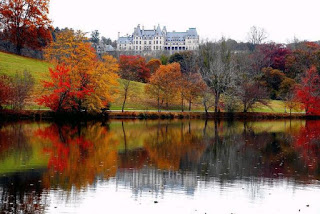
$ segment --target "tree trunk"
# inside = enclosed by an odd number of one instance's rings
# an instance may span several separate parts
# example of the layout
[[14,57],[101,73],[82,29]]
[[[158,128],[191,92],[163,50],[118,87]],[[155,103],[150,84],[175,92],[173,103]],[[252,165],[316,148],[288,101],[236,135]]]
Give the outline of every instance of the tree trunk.
[[182,112],[184,112],[184,100],[182,95],[182,99],[181,106]]
[[191,110],[192,101],[190,100],[189,100],[189,113]]
[[122,108],[122,112],[124,112],[124,109],[127,97],[127,90],[125,90],[125,94],[123,103]]
[[159,96],[157,100],[158,106],[158,112],[160,112],[160,98]]
[[215,113],[219,112],[218,111],[218,107],[220,95],[219,93],[215,93]]
[[16,53],[17,55],[21,55],[22,46],[18,44],[16,46]]

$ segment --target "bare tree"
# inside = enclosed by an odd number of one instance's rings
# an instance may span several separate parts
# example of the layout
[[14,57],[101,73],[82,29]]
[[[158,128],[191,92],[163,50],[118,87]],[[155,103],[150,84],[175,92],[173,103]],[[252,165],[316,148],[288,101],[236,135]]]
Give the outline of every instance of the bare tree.
[[255,46],[263,43],[263,41],[267,39],[268,35],[265,29],[256,26],[252,26],[249,31],[247,36],[248,38],[248,42]]
[[215,100],[215,112],[219,112],[219,106],[221,95],[227,91],[235,87],[237,76],[236,72],[234,72],[235,65],[233,59],[232,61],[231,52],[227,47],[224,38],[219,43],[214,43],[208,42],[201,46],[199,51],[201,52],[199,57],[200,61],[200,70],[202,77],[204,81],[214,94]]
[[35,82],[33,77],[30,72],[25,70],[24,72],[20,73],[17,72],[13,78],[12,77],[11,87],[11,91],[12,95],[10,101],[13,110],[22,110],[25,105],[25,101],[29,98]]

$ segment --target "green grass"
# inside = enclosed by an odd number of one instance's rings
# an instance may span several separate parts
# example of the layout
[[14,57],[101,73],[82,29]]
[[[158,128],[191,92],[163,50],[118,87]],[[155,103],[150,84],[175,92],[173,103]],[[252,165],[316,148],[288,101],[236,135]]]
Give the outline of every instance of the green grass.
[[0,73],[3,74],[10,76],[13,76],[16,72],[20,72],[26,70],[31,72],[35,79],[37,83],[40,83],[40,80],[46,77],[46,75],[51,64],[44,61],[39,60],[25,57],[17,56],[17,55],[0,52]]
[[[39,94],[42,88],[41,84],[41,80],[48,78],[48,68],[52,66],[51,64],[44,61],[25,57],[17,56],[17,55],[0,52],[0,74],[5,74],[9,76],[13,76],[17,72],[27,70],[31,72],[35,79],[36,83],[35,90],[35,94]],[[126,102],[125,110],[140,110],[144,111],[153,110],[157,110],[155,105],[155,101],[150,98],[145,92],[144,88],[145,84],[138,82],[131,82],[129,90],[129,95]],[[252,110],[255,112],[262,112],[281,113],[285,112],[284,101],[272,100],[270,102],[270,108],[266,106],[259,105]],[[118,89],[119,92],[116,96],[113,103],[111,105],[111,110],[121,110],[122,104],[124,97],[123,89],[121,85],[122,80],[119,80],[120,84]],[[199,111],[203,112],[204,110],[200,100],[194,103],[192,107],[192,111]],[[180,111],[180,102],[170,106],[170,111]],[[35,110],[40,108],[35,103],[31,103],[25,108]],[[48,109],[42,107],[40,109]],[[300,111],[295,110],[296,113]],[[187,106],[184,108],[187,109]]]

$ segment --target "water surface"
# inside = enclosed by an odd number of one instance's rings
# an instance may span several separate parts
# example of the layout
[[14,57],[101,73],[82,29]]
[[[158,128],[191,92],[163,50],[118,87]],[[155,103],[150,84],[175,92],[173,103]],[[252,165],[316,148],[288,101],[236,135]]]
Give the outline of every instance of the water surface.
[[114,120],[107,123],[92,122],[77,124],[61,124],[46,122],[17,122],[0,124],[0,212],[51,213],[180,213],[320,213],[320,205],[318,201],[320,194],[320,121],[291,120],[234,122],[220,121],[186,120],[176,120],[128,121]]

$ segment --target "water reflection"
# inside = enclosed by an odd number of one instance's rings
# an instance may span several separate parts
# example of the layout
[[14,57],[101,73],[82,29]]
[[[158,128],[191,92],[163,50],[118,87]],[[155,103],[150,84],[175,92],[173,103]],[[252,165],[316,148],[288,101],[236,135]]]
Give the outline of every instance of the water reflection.
[[283,187],[288,186],[292,189],[301,188],[317,188],[320,177],[320,121],[304,121],[300,120],[286,121],[204,121],[200,120],[154,121],[115,121],[105,124],[99,123],[65,124],[25,122],[2,124],[0,130],[0,212],[52,212],[53,195],[67,205],[89,200],[85,195],[93,191],[99,192],[104,189],[100,185],[115,186],[115,191],[130,190],[135,199],[161,197],[165,199],[170,194],[180,194],[199,199],[203,196],[197,192],[210,192],[210,188],[220,188],[220,194],[226,196],[233,187],[245,189],[249,193],[246,197],[255,203],[260,198],[265,197],[265,185]]

